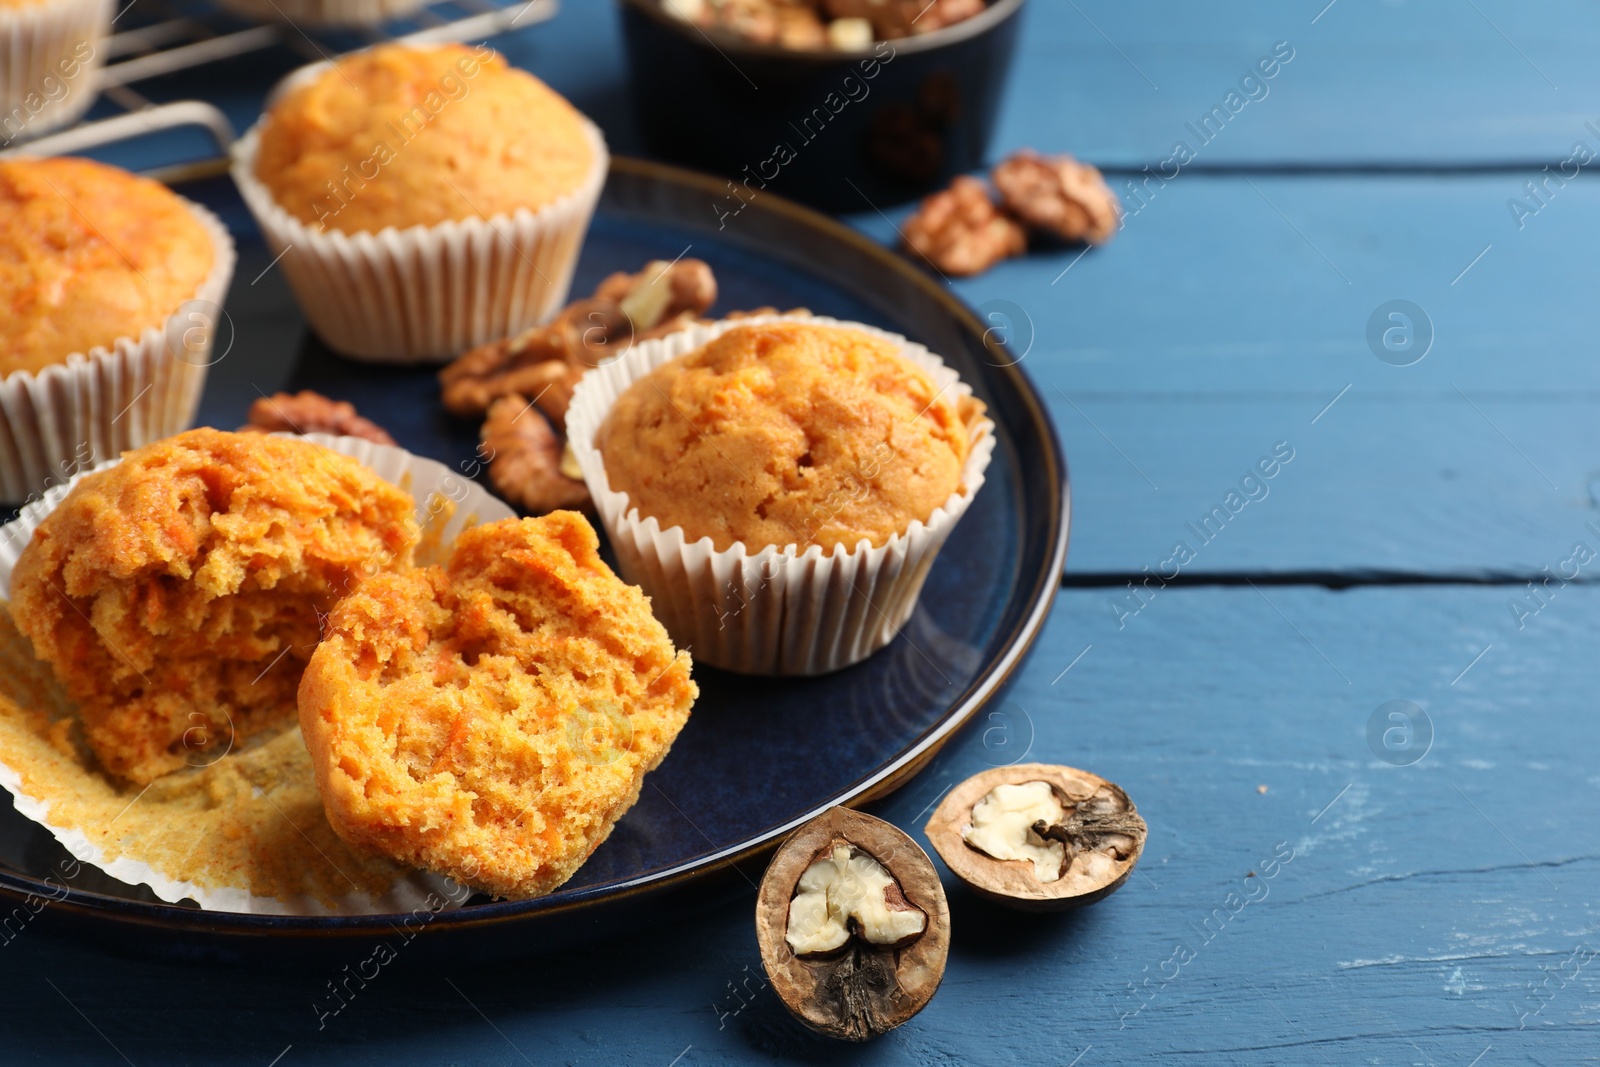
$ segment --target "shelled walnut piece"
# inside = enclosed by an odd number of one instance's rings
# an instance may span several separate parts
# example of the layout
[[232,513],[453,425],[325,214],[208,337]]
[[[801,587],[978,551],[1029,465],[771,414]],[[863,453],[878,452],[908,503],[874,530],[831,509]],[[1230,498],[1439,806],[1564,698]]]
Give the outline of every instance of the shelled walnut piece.
[[898,39],[940,30],[980,14],[987,8],[987,0],[822,0],[822,7],[832,18],[862,18],[869,21],[877,38],[887,40]]
[[304,390],[296,394],[280,392],[270,397],[260,397],[252,403],[247,416],[247,424],[239,428],[239,432],[269,433],[286,431],[303,434],[322,433],[363,438],[381,444],[393,446],[397,443],[387,432],[375,423],[359,415],[353,405],[348,402],[334,400],[314,391]]
[[537,516],[564,508],[592,511],[592,504],[585,483],[579,478],[570,477],[563,469],[564,446],[543,415],[519,394],[509,394],[495,400],[491,405],[483,429],[483,454],[489,457],[489,477],[496,491],[505,499]]
[[591,297],[571,303],[546,324],[470,350],[440,371],[441,400],[448,411],[462,417],[483,416],[496,398],[517,392],[533,399],[554,424],[562,427],[572,392],[584,371],[637,342],[662,336],[692,324],[716,300],[717,284],[709,266],[700,260],[686,259],[671,263],[657,260],[636,274],[617,272],[604,280]]
[[966,176],[958,176],[949,189],[930,195],[904,226],[903,235],[908,248],[924,257],[943,273],[956,276],[969,276],[983,272],[1002,260],[1022,253],[1026,247],[1026,236],[1022,226],[998,209],[982,181]]
[[902,229],[905,249],[923,257],[946,275],[964,276],[981,273],[1002,260],[1026,251],[1030,234],[1044,233],[1060,241],[1105,244],[1121,226],[1121,205],[1097,168],[1064,155],[1049,158],[1025,148],[995,166],[991,176],[1001,196],[998,204],[985,183],[969,176],[957,176],[949,188],[927,197]]
[[1063,806],[1048,782],[1036,782],[997,785],[973,807],[970,825],[964,829],[962,837],[969,845],[998,860],[1027,860],[1033,864],[1035,877],[1042,882],[1056,881],[1061,877],[1066,861],[1066,844],[1044,837],[1044,828],[1061,824],[1065,817]]
[[966,780],[948,793],[925,827],[930,842],[956,875],[985,897],[1022,910],[1056,910],[1084,905],[1101,899],[1123,885],[1142,853],[1148,829],[1124,790],[1090,773],[1059,765],[1021,764],[993,769]]
[[842,947],[855,935],[876,946],[898,946],[916,938],[926,929],[927,915],[906,900],[897,883],[873,857],[846,842],[836,841],[804,871],[797,885],[797,891],[790,905],[785,940],[798,957],[828,954]]
[[1027,148],[1012,155],[993,169],[992,178],[1001,195],[1003,206],[1029,227],[1046,232],[1064,241],[1102,244],[1108,241],[1120,226],[1120,203],[1097,168],[1066,155],[1047,158]]
[[756,926],[763,964],[776,994],[802,1023],[826,1035],[863,1042],[904,1023],[928,1003],[942,980],[949,947],[949,909],[932,861],[907,835],[884,821],[837,806],[801,827],[777,851],[763,879],[757,901]]
[[987,6],[987,0],[661,0],[665,12],[705,30],[727,32],[754,44],[801,50],[858,50],[870,46],[873,40],[899,39],[943,29],[981,13]]

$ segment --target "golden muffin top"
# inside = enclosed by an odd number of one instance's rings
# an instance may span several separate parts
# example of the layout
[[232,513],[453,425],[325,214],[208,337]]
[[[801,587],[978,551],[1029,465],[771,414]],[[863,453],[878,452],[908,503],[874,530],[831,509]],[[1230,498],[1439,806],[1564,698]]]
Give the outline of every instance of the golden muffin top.
[[213,268],[216,253],[211,236],[183,200],[162,185],[97,162],[73,158],[0,160],[0,374],[40,369],[162,325],[184,302],[194,297]]
[[386,45],[347,57],[313,80],[290,91],[268,112],[261,134],[255,174],[285,211],[306,223],[351,233],[509,214],[521,208],[536,211],[578,190],[597,162],[579,111],[533,75],[510,66],[488,47]]
[[572,876],[637,799],[644,775],[660,763],[687,719],[696,694],[688,652],[678,652],[641,591],[617,578],[599,556],[597,535],[582,515],[560,510],[538,519],[507,519],[474,527],[459,535],[446,568],[426,567],[371,579],[338,605],[300,683],[299,718],[331,824],[345,840],[509,898],[549,893]]
[[681,525],[689,542],[709,536],[719,552],[741,541],[751,552],[767,546],[855,547],[863,538],[879,547],[917,520],[925,520],[962,486],[962,471],[971,446],[968,427],[984,408],[980,401],[943,392],[891,342],[859,330],[802,322],[784,321],[732,328],[698,350],[666,363],[637,381],[618,399],[595,437],[612,490],[626,492],[643,517],[655,517],[664,529]]

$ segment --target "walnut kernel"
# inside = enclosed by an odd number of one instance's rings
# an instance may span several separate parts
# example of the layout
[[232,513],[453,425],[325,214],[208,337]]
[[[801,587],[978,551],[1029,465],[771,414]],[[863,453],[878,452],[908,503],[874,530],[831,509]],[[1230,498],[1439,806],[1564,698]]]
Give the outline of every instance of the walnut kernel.
[[1044,157],[1031,150],[1023,150],[1009,157],[993,169],[992,178],[1001,195],[1004,207],[1032,228],[1045,231],[1065,241],[1102,244],[1109,240],[1120,226],[1121,214],[1120,203],[1097,168],[1077,161],[1070,156]]
[[906,247],[924,257],[943,273],[958,276],[974,275],[988,269],[1005,258],[1021,254],[1026,248],[1026,233],[1017,222],[998,209],[982,181],[966,176],[956,177],[951,187],[926,198],[916,213],[906,222],[903,232]]
[[357,437],[392,446],[397,444],[390,435],[375,423],[359,415],[353,405],[344,401],[336,401],[310,390],[304,390],[296,394],[278,393],[271,397],[260,397],[252,403],[247,416],[247,424],[241,427],[239,432],[271,432],[318,433]]
[[541,410],[559,426],[564,425],[565,410],[582,372],[639,341],[666,334],[689,325],[716,300],[716,281],[707,263],[688,258],[675,263],[653,262],[637,274],[618,272],[606,278],[591,297],[572,302],[548,323],[470,350],[440,371],[441,401],[452,414],[467,417],[484,414],[496,398],[514,393],[535,398]]
[[563,508],[591,509],[590,499],[585,483],[564,474],[562,462],[564,445],[544,417],[531,402],[517,394],[509,394],[492,401],[483,430],[483,453],[489,456],[489,479],[499,495],[536,516]]

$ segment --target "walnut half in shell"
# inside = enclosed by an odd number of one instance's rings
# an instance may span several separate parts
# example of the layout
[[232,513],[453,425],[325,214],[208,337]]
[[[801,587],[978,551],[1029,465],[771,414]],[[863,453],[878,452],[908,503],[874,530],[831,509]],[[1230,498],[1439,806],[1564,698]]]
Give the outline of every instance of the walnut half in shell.
[[757,901],[756,926],[763,963],[775,992],[801,1023],[831,1037],[864,1042],[906,1022],[928,1003],[942,980],[949,948],[949,911],[943,888],[930,860],[911,838],[887,822],[837,806],[801,827],[777,851],[763,879]]
[[1006,906],[1029,911],[1064,910],[1098,901],[1124,884],[1142,853],[1148,828],[1123,789],[1095,775],[1071,767],[1043,764],[1020,764],[992,769],[968,779],[950,791],[925,826],[929,841],[955,874],[980,894]]

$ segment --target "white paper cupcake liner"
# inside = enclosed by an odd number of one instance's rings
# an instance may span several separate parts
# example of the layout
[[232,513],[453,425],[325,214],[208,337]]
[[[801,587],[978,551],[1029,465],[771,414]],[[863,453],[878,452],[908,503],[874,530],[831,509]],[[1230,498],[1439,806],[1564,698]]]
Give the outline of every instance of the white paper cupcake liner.
[[934,558],[980,488],[995,445],[993,422],[982,416],[969,427],[974,441],[962,473],[962,487],[925,521],[915,521],[880,547],[837,545],[828,555],[818,546],[764,546],[753,551],[741,542],[718,552],[708,536],[690,544],[680,526],[663,529],[655,517],[642,517],[624,492],[612,491],[595,437],[608,411],[631,383],[667,361],[693,351],[731,327],[791,319],[858,329],[892,342],[954,400],[972,392],[937,355],[903,337],[873,327],[821,317],[779,315],[699,325],[637,346],[586,374],[575,391],[567,416],[569,439],[625,577],[651,596],[653,609],[680,647],[688,647],[697,661],[746,674],[814,676],[859,662],[890,642],[909,619]]
[[[463,902],[467,894],[445,878],[422,871],[406,872],[385,895],[350,893],[330,906],[308,895],[285,900],[251,893],[247,886],[207,886],[176,879],[125,853],[112,860],[81,828],[53,825],[50,799],[25,794],[19,771],[0,762],[0,786],[10,792],[17,811],[44,827],[80,862],[87,863],[130,885],[146,885],[163,901],[195,900],[202,909],[256,914],[341,915],[406,912],[443,898],[452,907]],[[397,448],[358,438],[309,433],[304,438],[356,459],[386,481],[406,489],[416,500],[417,518],[426,533],[437,534],[439,545],[448,546],[467,525],[513,517],[515,512],[476,483],[444,465]],[[52,488],[0,529],[0,598],[8,599],[12,570],[38,525],[57,507],[85,471]],[[446,521],[438,500],[442,498],[455,504]],[[98,471],[121,461],[120,457],[94,466]]]
[[346,27],[373,26],[414,12],[424,6],[426,0],[217,0],[220,7],[251,19],[269,23],[280,22],[318,27]]
[[204,207],[185,201],[213,241],[214,259],[211,271],[192,298],[176,309],[163,326],[147,328],[140,336],[118,338],[110,348],[98,347],[36,372],[19,371],[0,379],[0,499],[19,503],[93,465],[120,456],[121,452],[185,430],[193,420],[210,364],[215,361],[213,347],[235,261],[234,245],[224,225]]
[[27,7],[0,10],[0,149],[74,122],[86,112],[97,97],[97,73],[104,62],[112,8],[111,0],[45,0]]
[[609,161],[603,135],[585,118],[582,125],[594,153],[594,169],[577,191],[539,210],[383,231],[350,233],[308,225],[281,208],[254,174],[261,124],[252,127],[233,147],[232,175],[314,330],[330,347],[351,358],[380,363],[412,363],[453,358],[468,349],[538,325],[566,303],[575,264],[606,177]]

